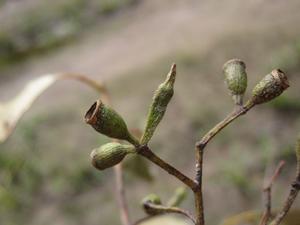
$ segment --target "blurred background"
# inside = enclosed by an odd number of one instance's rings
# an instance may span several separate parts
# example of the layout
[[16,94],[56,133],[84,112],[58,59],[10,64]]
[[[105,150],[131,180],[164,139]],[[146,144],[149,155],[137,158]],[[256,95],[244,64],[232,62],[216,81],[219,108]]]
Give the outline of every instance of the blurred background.
[[[223,218],[249,209],[262,209],[261,190],[266,170],[270,174],[280,159],[286,160],[287,165],[274,188],[274,206],[280,207],[287,193],[295,170],[294,144],[300,128],[300,29],[300,0],[254,0],[246,2],[235,0],[222,1],[214,0],[163,0],[63,0],[59,1],[41,0],[0,0],[0,101],[6,101],[17,95],[27,82],[44,74],[55,72],[75,72],[85,74],[93,78],[105,81],[112,95],[114,107],[126,120],[129,127],[142,129],[153,92],[164,79],[172,63],[177,62],[178,75],[175,87],[175,94],[164,118],[150,144],[154,151],[189,175],[194,175],[194,144],[205,132],[222,119],[232,110],[233,104],[224,84],[222,74],[222,65],[231,58],[240,58],[246,62],[248,74],[248,98],[254,85],[274,68],[280,68],[288,74],[291,86],[281,97],[267,104],[258,106],[223,131],[207,148],[204,167],[204,186],[206,217],[209,224],[218,224]],[[97,133],[84,123],[83,114],[99,96],[96,92],[74,81],[62,81],[42,95],[25,116],[10,139],[0,146],[0,224],[9,225],[29,224],[34,225],[85,225],[120,225],[118,210],[113,191],[114,179],[112,169],[101,172],[96,171],[90,164],[89,155],[92,149],[109,140]],[[125,179],[132,218],[139,218],[144,215],[139,202],[148,193],[156,193],[166,200],[180,183],[155,166],[150,166],[151,176],[139,173],[130,166],[129,159],[126,166]],[[193,210],[193,197],[189,195],[183,207]],[[300,206],[300,201],[296,200],[295,208]]]

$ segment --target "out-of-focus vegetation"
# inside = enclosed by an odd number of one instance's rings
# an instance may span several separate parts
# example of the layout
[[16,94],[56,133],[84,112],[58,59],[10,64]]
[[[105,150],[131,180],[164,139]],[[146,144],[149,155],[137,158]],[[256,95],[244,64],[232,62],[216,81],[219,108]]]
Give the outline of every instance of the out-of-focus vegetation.
[[[30,76],[24,77],[23,73],[38,75],[41,71],[46,72],[65,68],[56,66],[54,62],[61,60],[62,45],[67,46],[71,42],[72,53],[76,56],[69,59],[74,65],[88,64],[81,72],[92,71],[90,75],[104,75],[112,95],[114,107],[123,115],[130,127],[143,127],[148,108],[154,90],[164,78],[172,62],[177,62],[178,75],[175,87],[175,95],[158,132],[150,144],[157,153],[189,174],[194,174],[194,142],[231,110],[231,100],[224,86],[221,71],[222,64],[230,58],[238,57],[247,63],[249,79],[248,95],[256,82],[273,68],[282,68],[288,75],[291,81],[291,87],[286,94],[266,105],[257,107],[229,127],[208,146],[204,171],[204,186],[207,220],[212,224],[217,224],[225,217],[245,210],[262,208],[260,198],[265,169],[282,159],[287,160],[287,165],[274,189],[274,205],[279,206],[295,166],[293,143],[300,127],[299,106],[300,65],[299,34],[295,29],[295,23],[283,22],[273,25],[264,21],[273,21],[275,13],[270,16],[265,10],[276,10],[264,1],[257,1],[247,8],[244,2],[228,1],[234,12],[229,10],[227,15],[238,16],[228,23],[227,18],[218,17],[218,23],[213,23],[214,18],[223,15],[228,8],[224,7],[216,15],[216,9],[207,7],[206,2],[158,1],[151,1],[132,8],[134,1],[109,0],[101,1],[64,0],[57,2],[28,0],[34,4],[23,9],[11,20],[1,20],[0,37],[0,60],[8,69],[1,73],[1,93],[8,97],[5,90],[12,89],[9,95],[16,94]],[[97,172],[89,165],[89,150],[105,142],[103,138],[85,126],[81,120],[85,110],[98,96],[88,91],[65,83],[44,95],[26,115],[13,135],[6,143],[0,146],[0,220],[7,225],[28,224],[32,225],[49,224],[99,224],[99,217],[102,224],[119,224],[118,212],[113,195],[113,177],[111,171]],[[143,215],[139,205],[141,198],[150,192],[157,192],[163,199],[179,185],[157,168],[150,168],[154,178],[150,184],[126,172],[125,177],[130,207],[135,219]],[[91,57],[87,60],[80,58],[85,46],[89,46],[90,39],[75,38],[87,32],[97,32],[97,40],[107,33],[106,29],[96,30],[97,25],[113,20],[122,21],[124,27],[111,31],[107,38],[116,38],[111,43],[106,40],[106,46],[99,47],[98,41],[92,45]],[[40,56],[44,56],[52,46],[57,46],[52,56],[43,58],[43,63],[36,57],[31,58],[31,53],[41,51]],[[127,66],[113,72],[109,68],[116,68],[129,58],[138,62],[132,67]],[[11,78],[12,83],[3,79],[4,75],[14,74],[12,67],[20,74]],[[92,51],[106,52],[105,58],[98,59]],[[248,22],[255,20],[254,13],[265,15],[259,22]],[[159,49],[161,53],[150,59],[152,49]],[[193,204],[192,198],[188,198],[184,206],[189,209]],[[247,24],[235,29],[231,28],[241,20]],[[137,168],[128,161],[125,167],[131,171]],[[166,37],[161,45],[159,37],[165,30]],[[246,14],[254,8],[252,15],[237,15],[238,10]],[[129,17],[122,17],[122,12],[134,12]],[[221,32],[211,35],[211,31],[225,27]],[[152,178],[150,174],[139,173],[140,177]],[[11,1],[2,1],[1,7],[5,8]],[[134,27],[136,33],[121,32]],[[284,18],[293,14],[280,12],[280,16]],[[120,38],[128,49],[121,49]],[[23,59],[34,59],[23,66]],[[78,70],[69,63],[67,70]],[[133,40],[142,40],[137,48]],[[172,30],[172,22],[176,23],[176,31]],[[241,3],[245,11],[238,8]],[[83,46],[77,50],[76,44]],[[34,10],[40,7],[45,10]],[[13,86],[19,80],[19,85]]]
[[[66,200],[77,194],[79,194],[94,188],[102,183],[102,175],[91,169],[90,165],[86,163],[82,163],[80,158],[75,153],[65,159],[64,152],[60,155],[64,158],[56,158],[55,154],[57,146],[43,146],[44,140],[56,142],[56,135],[48,135],[44,133],[44,138],[40,139],[40,129],[49,129],[53,130],[58,129],[63,129],[60,125],[60,121],[65,117],[64,113],[60,113],[59,118],[55,118],[53,113],[52,121],[43,116],[36,117],[29,121],[22,123],[17,134],[18,137],[12,143],[2,144],[0,148],[0,212],[0,217],[1,221],[9,220],[13,224],[18,224],[22,221],[27,221],[27,215],[33,211],[33,205],[43,200],[38,198],[40,194],[45,196],[56,196],[55,198],[62,200]],[[67,152],[73,150],[73,147],[65,143],[59,151],[63,151]],[[62,207],[69,207],[68,201],[62,201]],[[18,212],[18,216],[13,216],[13,212]],[[52,150],[53,154],[49,153]]]
[[[28,7],[25,3],[23,10],[16,10],[10,15],[6,15],[1,18],[6,22],[1,21],[0,36],[0,65],[18,59],[25,57],[31,53],[43,51],[53,47],[58,46],[66,42],[70,41],[84,31],[86,27],[106,19],[106,17],[131,4],[137,2],[137,0],[94,0],[90,1],[80,0],[63,0],[53,4],[48,1],[43,1],[32,4]],[[6,2],[2,1],[2,10],[0,7],[0,12],[5,10],[5,4],[15,4],[8,1]]]

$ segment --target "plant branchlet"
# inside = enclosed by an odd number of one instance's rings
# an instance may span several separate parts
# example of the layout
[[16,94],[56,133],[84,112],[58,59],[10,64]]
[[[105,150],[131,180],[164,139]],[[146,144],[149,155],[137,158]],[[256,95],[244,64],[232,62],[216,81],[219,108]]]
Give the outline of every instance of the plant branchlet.
[[[237,59],[233,59],[224,64],[223,69],[226,85],[234,99],[234,103],[240,107],[234,107],[234,111],[204,135],[200,140],[196,142],[196,174],[195,179],[190,178],[158,156],[148,147],[148,143],[152,138],[157,127],[165,114],[168,105],[174,93],[174,84],[176,76],[176,66],[174,63],[165,81],[161,84],[155,92],[149,110],[144,131],[139,141],[129,133],[127,126],[121,116],[112,109],[106,106],[99,100],[93,104],[86,114],[85,118],[86,122],[90,124],[99,132],[109,137],[127,141],[133,145],[124,145],[120,144],[114,145],[110,143],[99,148],[92,153],[92,161],[94,166],[99,169],[105,169],[115,165],[123,160],[128,153],[135,153],[147,159],[175,177],[193,191],[195,200],[195,214],[194,216],[189,212],[178,207],[185,197],[186,192],[182,188],[177,190],[175,194],[164,207],[159,197],[153,194],[146,197],[142,202],[145,212],[151,216],[139,221],[143,221],[155,215],[166,213],[178,213],[183,215],[190,219],[196,225],[205,225],[202,189],[203,155],[208,143],[227,126],[241,116],[245,114],[256,105],[270,101],[283,93],[289,86],[287,76],[280,70],[274,70],[263,78],[254,88],[252,92],[252,97],[243,105],[243,97],[247,87],[247,80],[246,67],[245,63]],[[290,208],[297,195],[300,188],[300,141],[298,141],[296,149],[297,160],[298,162],[296,179],[292,184],[291,192],[283,209],[275,218],[270,225],[279,225],[282,220]],[[266,218],[263,218],[261,224],[266,225],[269,220],[270,210],[268,207],[266,213]],[[271,186],[275,178],[273,179],[268,188],[268,192],[270,195]],[[275,174],[277,176],[281,170],[282,164]]]

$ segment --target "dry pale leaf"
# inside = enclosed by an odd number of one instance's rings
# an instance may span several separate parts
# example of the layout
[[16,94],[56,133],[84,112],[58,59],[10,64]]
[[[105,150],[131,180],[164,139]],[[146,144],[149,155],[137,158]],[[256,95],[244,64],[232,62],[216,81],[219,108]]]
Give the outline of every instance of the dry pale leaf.
[[95,89],[101,93],[106,93],[106,90],[103,84],[93,80],[83,75],[79,74],[60,73],[58,74],[47,74],[29,82],[24,88],[16,97],[9,101],[4,103],[0,103],[0,142],[4,142],[8,138],[15,128],[17,123],[24,114],[32,105],[35,100],[46,90],[52,85],[59,80],[68,79],[74,79],[84,83],[90,86]]

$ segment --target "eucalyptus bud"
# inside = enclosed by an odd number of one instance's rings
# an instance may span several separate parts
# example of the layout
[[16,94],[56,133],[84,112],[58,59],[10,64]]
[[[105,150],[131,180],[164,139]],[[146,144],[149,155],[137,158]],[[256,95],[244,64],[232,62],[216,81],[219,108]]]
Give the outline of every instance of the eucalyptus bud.
[[150,194],[146,196],[142,201],[143,205],[145,203],[151,203],[157,205],[161,205],[161,201],[159,196],[155,194]]
[[120,115],[112,109],[108,107],[101,102],[101,100],[97,100],[90,108],[87,112],[85,116],[85,119],[86,123],[90,124],[95,130],[109,137],[124,140],[126,140],[134,145],[138,143],[128,130],[126,123]]
[[225,77],[225,81],[227,86],[230,91],[233,98],[235,104],[240,105],[242,105],[243,101],[243,97],[247,87],[247,79],[246,66],[244,62],[239,59],[233,59],[226,62],[223,67],[223,73]]
[[250,101],[254,104],[259,104],[267,102],[273,99],[282,94],[284,90],[285,90],[289,87],[289,83],[287,77],[285,73],[278,69],[274,70],[269,74],[264,77],[254,88],[252,92],[252,97]]
[[148,113],[146,126],[143,135],[141,139],[141,144],[147,144],[153,135],[156,128],[162,119],[167,108],[167,106],[171,99],[174,93],[174,84],[176,76],[176,66],[177,65],[173,64],[169,73],[167,76],[166,80],[161,84],[160,84],[153,97],[153,100]]
[[114,166],[121,162],[125,157],[126,155],[131,153],[135,153],[135,149],[134,146],[130,145],[126,145],[114,142],[110,143],[108,143],[104,145],[99,148],[95,149],[91,152],[92,165],[96,168],[100,170],[103,170]]
[[160,207],[154,207],[157,206],[161,206],[161,201],[159,197],[155,194],[149,194],[149,195],[145,197],[142,201],[143,207],[145,212],[150,215],[154,215],[162,213],[162,209],[161,211]]

